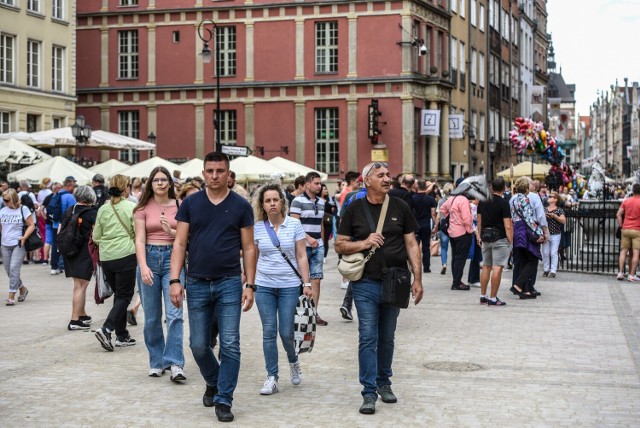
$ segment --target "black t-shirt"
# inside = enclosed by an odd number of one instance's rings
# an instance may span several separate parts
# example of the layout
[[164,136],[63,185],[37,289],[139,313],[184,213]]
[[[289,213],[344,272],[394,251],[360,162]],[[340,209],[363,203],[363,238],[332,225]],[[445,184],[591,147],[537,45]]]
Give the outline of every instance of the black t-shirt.
[[413,211],[418,222],[419,223],[428,223],[432,218],[431,210],[437,208],[437,203],[435,199],[431,196],[425,193],[417,193],[413,195]]
[[504,218],[511,218],[511,213],[509,203],[508,201],[500,197],[495,196],[489,201],[485,202],[481,201],[478,206],[478,213],[481,217],[481,227],[482,229],[490,227],[500,230],[503,236],[506,237],[506,231],[504,225]]
[[96,195],[96,199],[95,208],[99,208],[106,202],[107,198],[107,190],[105,186],[103,185],[98,185],[94,187],[93,188],[93,189]]
[[[403,235],[415,232],[418,226],[412,211],[404,201],[390,196],[388,209],[382,232],[385,239],[383,247],[377,250],[371,259],[366,263],[363,276],[378,280],[382,279],[382,259],[383,255],[387,267],[407,267],[408,256]],[[370,204],[366,197],[354,201],[346,209],[340,224],[338,234],[351,237],[354,242],[364,240],[375,230],[382,208],[382,204]],[[374,229],[372,230],[364,210],[364,203],[369,207],[374,224]],[[363,253],[368,255],[368,249]]]
[[413,204],[412,192],[409,191],[403,187],[398,187],[390,190],[389,195],[390,197],[394,197],[399,198],[405,201],[410,208],[412,208]]

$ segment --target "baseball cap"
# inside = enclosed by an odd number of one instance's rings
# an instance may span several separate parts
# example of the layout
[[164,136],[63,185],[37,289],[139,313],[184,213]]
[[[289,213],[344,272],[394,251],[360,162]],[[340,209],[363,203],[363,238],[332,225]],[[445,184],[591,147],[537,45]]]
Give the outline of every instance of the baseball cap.
[[98,182],[100,183],[104,183],[105,181],[105,180],[104,176],[100,174],[96,174],[92,179],[92,181]]
[[75,176],[67,176],[65,179],[65,181],[70,180],[76,181],[77,180],[73,177]]

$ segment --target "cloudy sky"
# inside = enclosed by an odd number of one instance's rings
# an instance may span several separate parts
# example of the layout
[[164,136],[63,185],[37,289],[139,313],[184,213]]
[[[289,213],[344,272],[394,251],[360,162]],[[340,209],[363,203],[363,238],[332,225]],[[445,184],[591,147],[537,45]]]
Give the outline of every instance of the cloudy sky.
[[597,90],[606,91],[618,79],[619,85],[624,86],[624,77],[628,77],[630,83],[640,81],[640,51],[638,46],[640,29],[640,0],[547,0],[548,20],[547,30],[552,36],[558,70],[562,66],[562,74],[566,82],[576,84],[576,110],[579,115],[588,115],[589,107],[597,98]]

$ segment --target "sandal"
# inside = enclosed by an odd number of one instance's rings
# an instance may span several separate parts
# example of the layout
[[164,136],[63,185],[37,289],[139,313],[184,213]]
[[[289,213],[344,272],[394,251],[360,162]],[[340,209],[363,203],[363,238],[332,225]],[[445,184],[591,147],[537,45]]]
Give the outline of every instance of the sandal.
[[15,305],[15,301],[11,299],[6,299],[6,306],[13,306]]
[[19,294],[18,301],[19,302],[24,302],[26,299],[29,292],[28,288],[24,293]]

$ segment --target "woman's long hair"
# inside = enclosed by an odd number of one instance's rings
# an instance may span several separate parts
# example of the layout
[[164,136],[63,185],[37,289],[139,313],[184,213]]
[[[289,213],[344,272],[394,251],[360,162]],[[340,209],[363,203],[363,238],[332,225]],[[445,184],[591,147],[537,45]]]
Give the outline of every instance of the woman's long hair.
[[271,183],[263,186],[259,188],[253,201],[254,214],[256,221],[263,221],[268,219],[268,216],[263,206],[264,200],[264,196],[265,192],[270,190],[278,192],[279,195],[282,201],[281,214],[286,217],[288,209],[288,201],[283,192],[279,184],[275,183]]
[[152,199],[154,195],[153,188],[153,184],[152,180],[157,173],[161,173],[164,174],[168,181],[167,185],[169,186],[168,193],[169,198],[172,199],[177,200],[172,178],[170,172],[166,168],[162,166],[158,166],[152,170],[148,178],[147,183],[144,187],[139,199],[138,205],[134,208],[134,212],[141,209],[144,209],[148,203],[150,199]]

